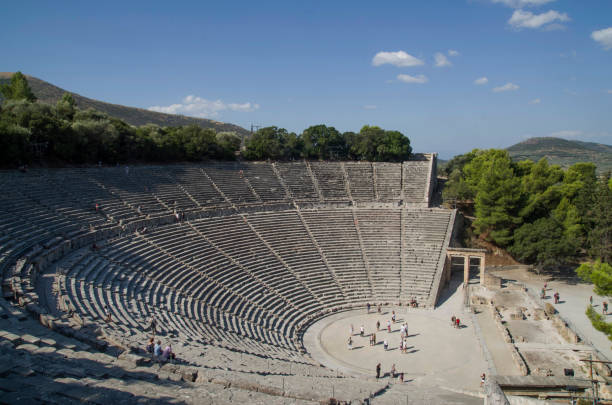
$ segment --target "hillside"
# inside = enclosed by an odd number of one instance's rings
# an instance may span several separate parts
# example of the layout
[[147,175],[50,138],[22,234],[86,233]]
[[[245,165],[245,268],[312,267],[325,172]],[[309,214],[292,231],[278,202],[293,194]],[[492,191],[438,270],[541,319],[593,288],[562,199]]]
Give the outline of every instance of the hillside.
[[594,162],[597,166],[598,172],[602,173],[612,169],[612,146],[603,144],[562,139],[551,137],[535,137],[506,148],[514,160],[523,160],[527,159],[537,161],[544,157],[547,159],[550,164],[557,164],[562,167],[566,168],[577,162]]
[[[71,92],[76,102],[78,107],[82,109],[92,108],[106,113],[111,116],[121,119],[130,124],[138,126],[150,123],[161,126],[181,126],[195,124],[205,128],[212,128],[219,132],[224,131],[232,131],[242,136],[248,136],[250,132],[239,126],[232,124],[220,122],[214,120],[155,112],[144,109],[108,103],[88,98]],[[47,103],[56,103],[64,93],[68,91],[40,79],[26,75],[29,85],[39,101]],[[6,83],[10,78],[12,73],[0,72],[0,83]]]

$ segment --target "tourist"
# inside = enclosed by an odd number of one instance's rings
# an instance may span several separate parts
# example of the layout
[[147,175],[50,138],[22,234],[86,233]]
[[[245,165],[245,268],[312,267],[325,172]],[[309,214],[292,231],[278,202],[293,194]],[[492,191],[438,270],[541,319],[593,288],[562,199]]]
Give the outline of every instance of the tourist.
[[152,314],[150,321],[149,326],[148,330],[149,328],[152,332],[154,337],[156,334],[156,320],[154,316]]
[[455,326],[456,321],[456,317],[453,315],[451,318],[451,326],[455,327],[456,325]]
[[350,336],[353,336],[354,334],[354,328],[353,324],[350,324]]
[[171,344],[168,344],[161,354],[161,360],[165,362],[169,360],[174,360],[176,356],[175,355],[172,351],[172,349]]
[[400,329],[400,335],[402,339],[405,337],[405,326],[403,323]]
[[554,303],[557,304],[559,303],[559,298],[560,296],[558,292],[555,292],[554,295]]
[[348,340],[347,344],[348,342],[348,350],[352,350],[352,336],[349,336]]
[[541,293],[541,299],[545,299],[545,293],[546,295],[545,288],[542,288]]
[[147,353],[152,354],[153,354],[154,348],[155,347],[154,338],[152,338],[154,337],[150,338],[148,344],[147,344],[145,349]]
[[399,345],[398,350],[399,348],[400,353],[403,352],[404,344],[404,340],[402,339],[404,338],[400,339]]
[[594,297],[590,296],[589,300],[591,307],[593,304],[593,298]]
[[391,377],[391,378],[395,378],[396,374],[396,370],[395,363],[393,363],[391,367],[390,373]]
[[360,336],[363,337],[364,335],[364,327],[362,324],[360,327]]
[[373,346],[377,345],[376,344],[376,334],[374,333],[372,334],[372,338]]
[[371,305],[369,304],[371,303],[367,303],[366,305],[367,309],[367,313],[369,314]]
[[379,362],[376,366],[376,378],[379,379],[380,377],[381,365]]
[[376,330],[379,331],[380,329],[380,322],[381,321],[377,320],[376,325]]
[[106,305],[104,307],[104,312],[106,317],[105,320],[108,324],[109,323],[112,321],[111,314],[109,307]]
[[369,345],[372,346],[373,346],[373,336],[374,336],[373,332],[370,336],[369,341]]
[[403,353],[405,354],[407,353],[408,345],[406,340],[404,338],[403,343]]
[[408,335],[408,326],[407,321],[404,325],[405,335],[406,337],[410,337]]
[[481,376],[481,380],[480,385],[482,388],[483,386],[484,385],[486,380],[486,376],[484,372]]
[[383,343],[384,349],[386,352],[388,348],[388,341],[385,339]]
[[387,329],[388,333],[391,333],[391,321],[388,320],[387,323]]
[[394,324],[396,321],[396,316],[395,311],[392,311],[392,320]]
[[603,314],[606,315],[607,315],[608,309],[608,304],[605,300],[603,303]]
[[459,318],[456,318],[456,328],[460,328],[461,325],[460,320]]
[[162,351],[161,342],[162,341],[158,340],[154,347],[154,349],[153,353],[155,357],[158,357],[162,355]]
[[399,382],[402,383],[404,382],[404,374],[402,371],[399,375]]
[[383,313],[382,312],[382,308],[381,304],[379,304],[377,309],[379,314]]

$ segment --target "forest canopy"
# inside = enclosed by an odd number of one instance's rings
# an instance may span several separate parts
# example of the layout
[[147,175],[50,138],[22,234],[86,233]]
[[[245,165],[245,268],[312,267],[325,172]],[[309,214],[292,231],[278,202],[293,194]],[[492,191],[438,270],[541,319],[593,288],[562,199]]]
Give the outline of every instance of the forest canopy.
[[[54,105],[37,102],[23,74],[16,72],[9,82],[0,86],[3,102],[0,108],[0,161],[7,167],[38,161],[53,161],[59,164],[95,164],[101,162],[108,164],[132,161],[151,162],[196,161],[207,159],[235,159],[243,141],[235,132],[217,132],[213,129],[194,126],[162,127],[155,125],[132,126],[121,120],[92,109],[84,110],[78,109],[74,99],[68,92]],[[269,159],[284,160],[306,158],[310,159],[347,160],[399,161],[408,159],[411,153],[410,140],[398,131],[390,131],[374,126],[364,126],[359,133],[347,132],[341,133],[334,128],[322,125],[308,127],[299,135],[274,126],[259,129],[245,143],[243,158],[256,160]]]

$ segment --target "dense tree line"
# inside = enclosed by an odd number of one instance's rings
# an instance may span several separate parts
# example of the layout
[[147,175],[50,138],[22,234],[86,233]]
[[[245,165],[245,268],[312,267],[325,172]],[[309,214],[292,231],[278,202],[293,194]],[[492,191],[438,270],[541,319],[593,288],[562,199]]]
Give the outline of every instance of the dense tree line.
[[545,268],[553,267],[565,263],[571,264],[586,257],[609,262],[612,258],[612,186],[609,174],[597,179],[595,165],[591,163],[578,163],[565,170],[555,165],[549,165],[544,158],[537,163],[530,161],[513,162],[506,150],[477,150],[455,157],[443,169],[448,178],[443,194],[446,203],[465,202],[473,203],[475,218],[472,225],[475,234],[506,249],[518,260]]
[[301,135],[297,135],[282,128],[270,127],[260,129],[247,141],[244,156],[248,159],[258,160],[267,159],[295,159],[299,158],[333,160],[401,161],[408,159],[412,151],[409,139],[400,132],[385,130],[376,126],[364,126],[359,133],[349,132],[341,133],[334,128],[323,125],[316,125],[305,129]]
[[[205,129],[196,125],[176,127],[160,127],[155,125],[133,126],[99,111],[78,109],[72,96],[67,93],[54,105],[39,103],[29,87],[25,76],[18,72],[12,76],[10,83],[0,86],[3,102],[0,108],[0,162],[5,166],[28,163],[37,159],[78,164],[105,162],[110,163],[133,161],[161,162],[178,161],[197,161],[205,159],[234,159],[241,146],[241,138],[233,132],[216,132],[212,129]],[[411,153],[410,140],[398,131],[389,131],[373,126],[364,126],[359,133],[341,133],[332,127],[318,125],[306,129],[300,136],[281,128],[269,127],[260,129],[247,140],[243,156],[247,159],[338,159],[388,161],[405,161]]]

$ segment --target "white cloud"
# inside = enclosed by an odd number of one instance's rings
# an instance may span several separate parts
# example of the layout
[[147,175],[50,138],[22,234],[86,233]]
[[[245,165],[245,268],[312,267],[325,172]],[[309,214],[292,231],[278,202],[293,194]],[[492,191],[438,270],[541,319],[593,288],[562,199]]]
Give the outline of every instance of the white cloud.
[[454,50],[450,49],[452,50],[448,50],[448,55],[451,56],[458,56],[460,53],[458,51]]
[[397,67],[404,67],[419,66],[424,64],[423,61],[401,50],[396,52],[378,52],[372,60],[372,65],[379,66],[385,64],[390,64]]
[[567,138],[575,138],[579,137],[584,134],[583,133],[582,131],[578,130],[561,130],[563,131],[559,131],[551,133],[550,136],[554,137]]
[[226,103],[220,100],[213,101],[192,95],[189,95],[182,100],[182,103],[174,104],[167,106],[152,106],[147,109],[153,111],[171,114],[179,114],[198,117],[215,117],[219,115],[219,112],[228,110],[232,111],[249,112],[259,109],[260,105],[251,102],[241,103]]
[[493,3],[502,4],[512,8],[535,7],[543,5],[557,0],[491,0]]
[[449,66],[453,65],[451,63],[445,55],[439,52],[434,55],[435,62],[435,66],[438,67],[442,67]]
[[367,110],[372,110],[377,109],[377,106],[375,105],[364,105],[363,108]]
[[564,27],[558,23],[550,24],[556,21],[563,22],[571,21],[569,17],[566,13],[560,13],[554,10],[550,10],[547,12],[539,14],[535,14],[528,11],[519,10],[515,10],[508,22],[508,24],[517,29],[525,28],[536,29],[543,27],[546,29],[559,29]]
[[601,29],[602,30],[592,31],[591,38],[602,45],[605,50],[609,50],[612,49],[612,27]]
[[488,83],[488,78],[486,77],[482,77],[475,80],[474,79],[474,84],[479,85],[484,85]]
[[493,92],[498,92],[515,91],[519,89],[519,86],[513,83],[511,83],[509,82],[502,86],[497,87],[493,88]]
[[423,84],[427,82],[428,82],[428,78],[426,76],[422,75],[412,76],[405,74],[399,74],[397,77],[398,80],[407,83],[412,83]]
[[529,104],[539,104],[541,103],[541,99],[540,98],[536,98],[534,99],[530,101],[529,100]]

